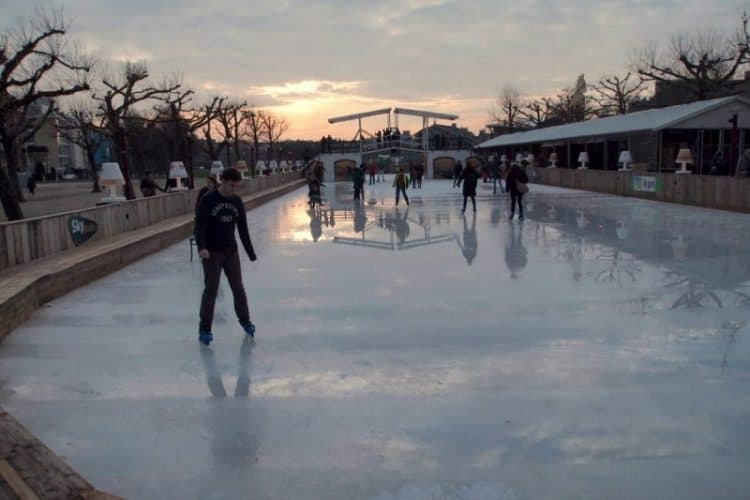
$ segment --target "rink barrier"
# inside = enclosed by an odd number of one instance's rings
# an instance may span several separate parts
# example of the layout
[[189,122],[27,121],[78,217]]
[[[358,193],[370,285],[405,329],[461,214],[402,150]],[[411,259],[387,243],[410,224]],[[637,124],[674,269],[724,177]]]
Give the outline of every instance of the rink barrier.
[[[198,190],[196,189],[117,203],[12,222],[0,223],[0,271],[32,262],[38,259],[52,256],[79,246],[85,246],[112,238],[117,235],[142,229],[165,220],[182,215],[193,213]],[[302,177],[299,171],[269,176],[262,176],[243,181],[240,186],[239,196],[246,196],[291,182]],[[75,242],[71,226],[85,231],[88,238],[82,242],[79,233]],[[90,231],[95,227],[95,232]]]
[[[144,228],[120,233],[98,243],[84,246],[21,266],[10,269],[0,275],[0,342],[9,333],[28,319],[41,305],[122,268],[146,256],[160,251],[187,238],[192,233],[194,225],[193,206],[188,213],[156,222]],[[288,181],[282,184],[270,180],[256,184],[268,188],[243,197],[246,208],[250,209],[303,186],[306,182],[297,174],[284,178]],[[188,250],[186,246],[186,259]]]
[[617,171],[584,170],[557,168],[548,168],[528,167],[528,172],[532,182],[541,184],[652,200],[746,213],[750,212],[750,177],[687,175],[638,171],[621,172]]

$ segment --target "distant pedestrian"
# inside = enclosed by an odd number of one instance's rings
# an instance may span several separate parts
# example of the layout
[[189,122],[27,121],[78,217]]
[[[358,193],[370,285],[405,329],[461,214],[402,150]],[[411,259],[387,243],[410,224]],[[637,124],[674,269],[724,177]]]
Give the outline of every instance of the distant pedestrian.
[[460,187],[463,168],[461,162],[457,161],[454,167],[453,178],[454,179],[453,188]]
[[372,185],[376,183],[377,165],[373,162],[371,162],[368,168],[369,176],[369,185]]
[[461,177],[459,180],[459,186],[462,180],[463,182],[463,205],[462,212],[465,212],[468,198],[471,198],[474,212],[476,212],[476,190],[479,174],[474,166],[473,162],[467,162],[467,166],[463,169]]
[[522,202],[524,194],[528,192],[528,188],[527,184],[529,180],[525,171],[521,165],[514,163],[508,172],[506,179],[506,187],[511,196],[511,212],[509,220],[513,219],[515,212],[515,206],[518,205],[519,215],[519,221],[524,219]]
[[416,168],[417,180],[417,188],[420,189],[422,188],[422,181],[424,174],[424,165],[421,163],[419,163]]
[[29,176],[27,182],[27,188],[31,196],[34,196],[36,191],[37,183],[36,179],[33,174]]
[[393,183],[393,187],[396,188],[396,206],[398,206],[400,199],[400,195],[402,193],[407,206],[409,206],[409,200],[407,195],[406,190],[409,184],[409,180],[408,176],[404,173],[404,169],[400,168],[398,173],[394,179]]
[[204,272],[204,287],[200,311],[199,342],[207,347],[214,338],[211,331],[217,293],[222,271],[226,274],[234,299],[234,308],[241,326],[249,337],[254,338],[255,326],[251,321],[245,290],[243,285],[239,254],[235,238],[235,231],[239,231],[240,239],[250,260],[254,262],[257,258],[253,248],[248,229],[245,206],[241,198],[235,194],[242,177],[236,168],[226,168],[221,175],[221,183],[218,189],[206,194],[201,201],[195,225],[195,237]]

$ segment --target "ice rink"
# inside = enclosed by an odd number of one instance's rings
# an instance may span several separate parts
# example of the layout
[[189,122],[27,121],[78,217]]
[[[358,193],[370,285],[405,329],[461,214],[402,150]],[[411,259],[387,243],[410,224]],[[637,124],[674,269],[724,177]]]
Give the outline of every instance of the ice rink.
[[235,319],[229,287],[223,278],[210,350],[197,343],[197,313],[202,286],[200,262],[190,262],[187,240],[47,305],[0,344],[0,403],[98,488],[129,498],[232,499],[627,499],[734,499],[750,497],[750,234],[750,216],[534,185],[526,201],[526,221],[507,221],[508,199],[480,181],[477,213],[461,214],[460,192],[447,181],[426,181],[423,190],[409,190],[412,205],[395,208],[391,183],[365,186],[366,203],[355,210],[350,184],[327,185],[323,211],[310,212],[305,188],[249,212],[250,230],[259,259],[252,265],[243,254],[244,276],[258,342],[250,346]]

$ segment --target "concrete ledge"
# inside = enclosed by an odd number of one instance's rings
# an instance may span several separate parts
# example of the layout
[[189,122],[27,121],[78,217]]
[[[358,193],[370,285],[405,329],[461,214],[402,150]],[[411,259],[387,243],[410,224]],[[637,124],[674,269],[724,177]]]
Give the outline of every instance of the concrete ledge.
[[9,414],[0,409],[0,498],[47,499],[67,499],[96,500],[116,499],[117,497],[98,491],[87,481],[56,455]]

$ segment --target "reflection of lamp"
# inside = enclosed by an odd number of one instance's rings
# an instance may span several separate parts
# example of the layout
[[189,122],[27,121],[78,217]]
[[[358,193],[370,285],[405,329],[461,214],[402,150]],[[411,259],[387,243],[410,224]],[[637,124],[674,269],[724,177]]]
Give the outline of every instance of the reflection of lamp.
[[679,174],[692,174],[687,168],[687,164],[693,164],[694,160],[692,152],[687,148],[681,148],[678,153],[677,157],[676,162],[681,165],[681,169],[674,173]]
[[617,238],[620,240],[626,240],[629,234],[629,231],[626,226],[624,220],[618,220],[617,223],[616,230]]
[[672,242],[673,255],[676,260],[686,260],[688,251],[688,243],[684,240],[684,236],[680,233],[677,237],[677,239]]
[[557,168],[557,162],[559,161],[559,157],[557,153],[553,151],[550,155],[549,160],[551,164],[549,168]]
[[169,179],[176,179],[176,186],[170,190],[173,191],[180,191],[187,190],[187,187],[182,185],[182,179],[186,179],[188,175],[183,162],[179,161],[173,161],[170,166],[169,175]]
[[585,214],[582,210],[578,210],[576,219],[577,225],[579,229],[583,229],[587,226],[589,221],[586,218]]
[[584,151],[579,154],[578,159],[578,163],[582,164],[581,165],[581,166],[577,168],[580,170],[584,170],[588,168],[586,163],[590,162],[588,152]]
[[631,153],[627,150],[622,150],[618,158],[618,163],[624,165],[618,171],[629,171],[630,169],[629,164],[633,162]]
[[126,184],[119,165],[117,162],[104,162],[102,165],[99,180],[99,184],[108,188],[110,195],[100,200],[101,203],[121,202],[126,200],[126,197],[118,196],[117,191],[117,187]]

